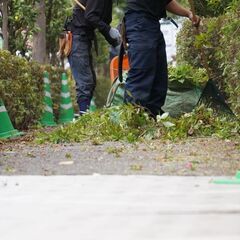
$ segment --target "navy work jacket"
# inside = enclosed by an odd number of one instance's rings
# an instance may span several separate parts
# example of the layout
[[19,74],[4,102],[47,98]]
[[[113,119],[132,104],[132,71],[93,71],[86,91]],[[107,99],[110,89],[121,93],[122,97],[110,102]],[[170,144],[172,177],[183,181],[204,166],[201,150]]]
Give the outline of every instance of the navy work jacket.
[[144,12],[158,19],[162,18],[166,16],[166,6],[173,0],[127,0],[127,10],[138,11]]

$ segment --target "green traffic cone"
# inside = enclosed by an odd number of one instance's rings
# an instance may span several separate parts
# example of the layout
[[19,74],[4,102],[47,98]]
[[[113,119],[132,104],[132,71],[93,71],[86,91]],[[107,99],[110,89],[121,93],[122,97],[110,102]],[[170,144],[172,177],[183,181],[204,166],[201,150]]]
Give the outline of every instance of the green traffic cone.
[[225,184],[227,185],[240,184],[240,171],[237,171],[237,172],[234,178],[228,179],[213,180],[213,183],[218,184]]
[[90,105],[89,111],[92,112],[96,111],[97,108],[95,102],[94,98],[92,98]]
[[63,73],[62,76],[62,80],[61,95],[60,112],[59,116],[59,120],[58,122],[62,124],[72,122],[74,119],[74,114],[71,97],[69,90],[67,77],[66,73]]
[[51,92],[50,85],[49,76],[48,72],[45,71],[44,74],[44,90],[45,94],[44,99],[45,106],[44,110],[45,110],[40,121],[40,123],[44,126],[55,126],[57,125],[54,120],[53,111],[53,105],[51,96]]
[[6,109],[1,99],[0,100],[0,139],[15,137],[22,135],[22,133],[17,130],[13,128],[13,126],[9,117]]

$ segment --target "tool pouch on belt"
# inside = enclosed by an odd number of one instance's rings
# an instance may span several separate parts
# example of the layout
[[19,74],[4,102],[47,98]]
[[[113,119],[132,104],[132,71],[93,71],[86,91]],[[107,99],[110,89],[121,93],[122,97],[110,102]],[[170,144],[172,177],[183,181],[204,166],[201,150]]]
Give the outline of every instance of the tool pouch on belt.
[[59,38],[59,47],[58,56],[62,59],[69,56],[70,53],[72,48],[72,34],[71,30],[72,22],[72,18],[68,17],[67,17],[64,24],[64,30],[60,33]]
[[59,54],[61,58],[63,58],[68,57],[71,51],[72,47],[72,35],[71,31],[64,31],[60,34],[59,39]]

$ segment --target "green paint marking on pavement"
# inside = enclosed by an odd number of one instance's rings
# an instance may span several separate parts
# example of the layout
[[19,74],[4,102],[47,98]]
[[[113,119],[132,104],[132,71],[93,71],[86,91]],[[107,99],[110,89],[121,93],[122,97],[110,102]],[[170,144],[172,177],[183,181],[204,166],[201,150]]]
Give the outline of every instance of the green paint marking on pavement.
[[237,172],[234,178],[230,179],[225,179],[213,180],[212,182],[216,184],[221,184],[232,185],[236,184],[237,185],[239,184],[240,186],[240,171],[237,171]]

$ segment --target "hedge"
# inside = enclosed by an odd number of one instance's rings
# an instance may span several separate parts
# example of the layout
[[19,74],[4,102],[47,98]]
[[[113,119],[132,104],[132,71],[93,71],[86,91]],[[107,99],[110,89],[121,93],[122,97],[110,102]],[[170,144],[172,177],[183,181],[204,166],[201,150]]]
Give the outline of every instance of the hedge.
[[178,36],[177,41],[177,64],[190,64],[196,67],[204,67],[200,57],[200,51],[203,50],[207,58],[208,65],[210,70],[210,76],[218,85],[226,97],[228,102],[236,114],[240,115],[240,86],[239,82],[240,76],[240,51],[237,50],[240,49],[240,7],[239,4],[232,5],[227,13],[216,18],[203,19],[203,24],[200,29],[201,35],[195,36],[194,30],[189,21],[184,23],[183,27]]
[[229,5],[230,4],[234,1],[237,1],[235,0],[199,0],[194,2],[196,10],[196,13],[201,16],[210,17],[218,16],[224,13]]
[[13,124],[17,128],[21,129],[25,129],[29,126],[35,123],[40,117],[42,113],[43,107],[43,93],[42,74],[42,70],[40,66],[35,63],[31,63],[27,62],[24,58],[16,57],[12,55],[7,51],[0,51],[0,97],[3,100]]

